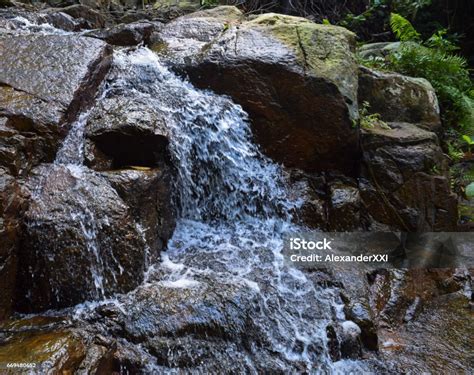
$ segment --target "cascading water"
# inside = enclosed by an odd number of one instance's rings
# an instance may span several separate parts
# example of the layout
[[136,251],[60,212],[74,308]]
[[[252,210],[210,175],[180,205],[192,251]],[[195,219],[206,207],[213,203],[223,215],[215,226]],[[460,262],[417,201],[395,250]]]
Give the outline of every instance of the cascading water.
[[246,113],[228,98],[196,89],[167,70],[160,62],[157,56],[145,47],[128,53],[123,52],[115,54],[115,65],[107,84],[107,93],[114,95],[126,95],[145,101],[165,115],[170,132],[170,150],[177,170],[176,199],[180,209],[180,220],[166,252],[162,254],[163,264],[153,266],[147,276],[149,283],[158,280],[161,285],[189,288],[210,279],[227,281],[246,285],[259,294],[259,305],[252,318],[261,329],[273,352],[285,362],[303,364],[307,372],[325,372],[335,369],[329,358],[326,339],[326,327],[332,318],[343,320],[342,304],[335,290],[317,287],[301,271],[285,266],[281,252],[284,232],[292,228],[290,210],[296,204],[287,198],[282,170],[259,152],[253,143]]
[[[259,296],[252,318],[269,346],[269,351],[283,363],[287,372],[304,371],[314,373],[338,372],[338,368],[362,370],[361,364],[350,361],[331,362],[327,349],[326,326],[333,320],[344,320],[342,305],[336,289],[318,287],[300,271],[285,265],[281,252],[284,232],[295,228],[291,222],[290,210],[297,204],[289,200],[285,188],[283,172],[280,167],[262,155],[253,143],[247,115],[242,109],[228,98],[208,91],[198,90],[169,71],[148,48],[140,48],[132,51],[115,51],[113,67],[107,78],[98,101],[111,95],[121,95],[145,101],[165,116],[170,135],[170,151],[177,173],[175,184],[176,200],[180,214],[176,229],[160,264],[153,265],[147,272],[145,283],[157,283],[166,287],[191,289],[210,280],[243,285]],[[91,171],[83,165],[84,129],[89,113],[85,112],[77,119],[57,156],[55,164],[64,166],[79,178],[83,170]],[[103,267],[95,242],[99,228],[94,225],[94,218],[88,216],[87,201],[83,213],[73,213],[81,223],[91,251],[91,271],[97,291],[97,297],[103,297],[102,271]],[[97,304],[78,305],[73,316],[82,320]],[[128,298],[124,296],[115,301],[123,313],[128,313],[119,306]],[[25,31],[33,27],[25,21]],[[52,32],[47,25],[41,31]],[[167,371],[159,367],[160,372]]]

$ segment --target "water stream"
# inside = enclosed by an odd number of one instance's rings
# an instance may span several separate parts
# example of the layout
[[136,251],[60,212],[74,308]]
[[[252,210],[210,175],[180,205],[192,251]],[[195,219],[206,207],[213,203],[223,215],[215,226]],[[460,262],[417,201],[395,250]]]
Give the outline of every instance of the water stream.
[[157,282],[168,287],[191,288],[207,280],[220,280],[246,286],[259,295],[259,305],[252,317],[256,325],[260,327],[275,354],[290,363],[303,363],[308,372],[325,372],[336,369],[328,356],[326,333],[326,325],[334,319],[343,321],[342,304],[337,290],[316,287],[302,272],[285,266],[281,253],[283,232],[293,229],[290,212],[296,203],[289,200],[285,187],[283,170],[261,154],[252,140],[247,114],[228,98],[206,91],[198,90],[169,71],[149,49],[141,48],[129,53],[116,53],[114,66],[106,85],[107,95],[125,95],[145,101],[166,115],[166,122],[170,132],[170,149],[177,172],[175,191],[180,214],[176,229],[160,264],[152,266],[147,275],[147,282]]
[[[291,221],[291,209],[297,204],[288,198],[282,169],[262,154],[253,142],[247,114],[227,97],[194,88],[191,84],[170,72],[154,53],[145,47],[129,51],[115,51],[113,65],[98,100],[117,95],[144,101],[165,116],[169,134],[171,154],[177,173],[174,189],[176,204],[179,208],[179,217],[175,232],[162,256],[161,263],[152,265],[147,272],[145,282],[172,288],[191,289],[210,280],[216,283],[223,281],[246,288],[258,296],[258,306],[254,306],[253,324],[258,327],[272,354],[288,366],[287,371],[294,372],[296,368],[313,373],[337,372],[341,369],[364,370],[363,364],[353,361],[340,361],[334,365],[329,357],[326,328],[330,322],[346,320],[342,311],[343,304],[336,289],[316,286],[303,272],[285,265],[281,251],[284,232],[296,229]],[[84,131],[88,116],[88,111],[77,119],[57,156],[55,164],[67,166],[80,180],[83,163]],[[89,215],[85,201],[84,212],[76,214],[83,224],[83,230],[91,251],[91,273],[96,286],[98,299],[104,296],[101,273],[102,265],[95,241],[99,229],[94,226],[94,218]],[[82,320],[97,304],[87,303],[76,307],[74,317]],[[127,304],[127,295],[113,300],[120,305]]]

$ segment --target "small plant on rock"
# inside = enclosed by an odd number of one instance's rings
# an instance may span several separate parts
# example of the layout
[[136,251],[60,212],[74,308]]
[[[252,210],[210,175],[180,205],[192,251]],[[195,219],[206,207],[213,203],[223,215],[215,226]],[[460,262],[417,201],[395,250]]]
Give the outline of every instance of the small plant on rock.
[[378,113],[369,113],[370,105],[366,100],[362,105],[362,108],[359,109],[359,123],[361,128],[366,129],[371,129],[377,126],[386,129],[390,129],[387,123],[381,120],[381,115]]

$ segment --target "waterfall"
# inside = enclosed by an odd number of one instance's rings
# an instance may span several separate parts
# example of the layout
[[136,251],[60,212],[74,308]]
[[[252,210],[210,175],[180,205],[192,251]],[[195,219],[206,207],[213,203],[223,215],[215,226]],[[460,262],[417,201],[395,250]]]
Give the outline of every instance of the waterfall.
[[[289,364],[287,369],[290,373],[297,367],[311,373],[337,372],[340,368],[362,371],[365,367],[359,362],[344,360],[334,364],[330,359],[326,331],[327,325],[335,321],[345,322],[342,302],[337,289],[318,286],[301,271],[286,265],[282,253],[284,232],[299,230],[291,221],[291,211],[297,204],[288,198],[283,169],[263,155],[253,141],[248,117],[243,109],[229,98],[204,90],[199,90],[167,69],[155,54],[146,47],[136,49],[115,51],[113,67],[107,77],[98,100],[122,95],[153,107],[164,117],[169,133],[169,149],[176,172],[174,184],[175,202],[180,211],[177,226],[160,263],[152,265],[146,275],[145,283],[155,283],[171,288],[191,288],[211,280],[216,283],[223,281],[248,288],[259,297],[252,319],[262,333],[270,351],[283,363]],[[57,156],[55,164],[62,164],[79,174],[83,168],[84,129],[88,116],[88,111],[77,119]],[[90,269],[98,289],[102,289],[100,275],[101,262]],[[97,255],[94,251],[94,232],[84,230],[91,243],[91,255]],[[84,304],[76,309],[76,317],[84,316]]]
[[227,97],[197,89],[168,70],[154,53],[144,47],[128,53],[122,52],[115,55],[115,64],[106,87],[110,94],[125,94],[147,102],[166,115],[166,123],[170,131],[170,149],[177,172],[175,191],[180,214],[176,229],[160,264],[153,267],[148,274],[148,282],[156,278],[162,285],[191,288],[206,280],[226,280],[245,285],[260,294],[261,304],[255,312],[254,321],[260,326],[272,348],[283,360],[292,363],[303,363],[308,372],[326,372],[334,370],[327,348],[326,325],[335,317],[343,322],[342,302],[336,290],[318,287],[300,271],[285,265],[281,253],[284,231],[295,230],[290,213],[295,204],[288,198],[282,169],[263,155],[253,142],[247,114]]

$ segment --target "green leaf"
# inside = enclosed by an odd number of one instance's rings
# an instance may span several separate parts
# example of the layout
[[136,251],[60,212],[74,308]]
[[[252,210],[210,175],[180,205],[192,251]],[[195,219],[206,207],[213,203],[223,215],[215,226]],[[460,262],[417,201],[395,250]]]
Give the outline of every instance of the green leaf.
[[393,32],[399,40],[403,42],[406,41],[418,41],[420,38],[420,34],[416,31],[412,25],[407,19],[400,15],[396,13],[391,13],[390,22],[391,27]]
[[474,141],[471,137],[467,135],[463,135],[462,137],[464,141],[465,141],[470,145],[474,145]]

